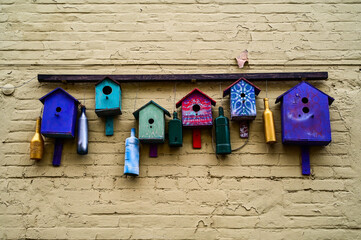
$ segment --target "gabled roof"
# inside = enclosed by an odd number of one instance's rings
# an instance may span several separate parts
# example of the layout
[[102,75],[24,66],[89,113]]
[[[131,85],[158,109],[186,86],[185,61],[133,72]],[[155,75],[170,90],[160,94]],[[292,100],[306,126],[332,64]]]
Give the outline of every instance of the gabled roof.
[[41,98],[39,100],[44,104],[46,98],[56,92],[59,91],[63,92],[63,93],[71,99],[75,101],[77,103],[75,104],[80,104],[80,102],[67,92],[61,88],[59,87],[58,87]]
[[176,107],[178,108],[184,100],[194,93],[197,92],[201,94],[210,100],[212,105],[214,106],[216,105],[216,101],[211,98],[197,88],[194,89],[179,101],[177,102]]
[[105,80],[109,80],[120,86],[120,83],[114,80],[110,77],[106,76],[108,77],[106,77],[102,80],[98,81],[95,85],[96,86]]
[[231,88],[238,83],[243,80],[244,81],[250,85],[254,87],[256,96],[260,93],[261,89],[256,86],[246,79],[245,78],[241,78],[239,79],[229,86],[223,91],[223,97],[227,96],[230,92]]
[[150,101],[146,104],[144,105],[133,113],[134,116],[137,120],[139,117],[139,112],[150,104],[153,104],[162,110],[163,110],[163,111],[167,116],[171,117],[170,113],[165,109],[156,103],[152,100]]
[[299,86],[303,84],[306,84],[314,89],[318,91],[322,94],[326,95],[328,98],[328,104],[331,105],[334,100],[335,99],[331,97],[325,93],[315,87],[309,83],[304,81],[302,81],[302,82],[298,84],[284,93],[278,97],[277,98],[275,102],[276,103],[280,102],[281,100],[282,102],[283,96],[285,96],[286,95],[293,90]]

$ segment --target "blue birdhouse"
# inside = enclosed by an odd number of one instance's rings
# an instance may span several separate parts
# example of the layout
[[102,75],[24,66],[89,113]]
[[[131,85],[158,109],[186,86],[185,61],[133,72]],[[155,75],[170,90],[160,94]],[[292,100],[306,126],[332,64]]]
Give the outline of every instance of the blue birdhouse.
[[150,152],[150,157],[157,157],[157,143],[164,143],[165,139],[165,115],[168,115],[170,118],[170,113],[165,109],[153,101],[149,101],[148,103],[143,106],[133,113],[134,117],[139,121],[138,136],[139,140],[144,143],[151,143]]
[[244,120],[252,120],[256,118],[256,96],[260,93],[260,89],[244,78],[241,78],[235,82],[228,87],[223,91],[223,97],[224,97],[230,94],[230,100],[231,120],[237,120],[235,121]]
[[41,127],[41,134],[46,137],[55,138],[71,138],[75,137],[75,128],[76,124],[77,112],[79,101],[72,96],[61,88],[56,88],[56,89],[47,94],[39,99],[44,105],[43,115]]
[[307,175],[310,174],[309,159],[309,151],[308,146],[316,145],[323,146],[328,145],[331,141],[331,133],[329,107],[332,103],[334,99],[305,81],[300,83],[277,98],[276,103],[281,102],[282,139],[283,144],[293,144],[302,146],[302,160],[303,174]]
[[95,84],[95,111],[98,117],[106,117],[106,135],[108,136],[113,135],[113,116],[122,114],[121,109],[121,88],[119,83],[109,77],[107,77]]
[[77,110],[79,101],[73,97],[61,88],[56,88],[56,89],[47,94],[39,99],[44,105],[43,116],[41,127],[41,134],[47,137],[54,138],[56,139],[55,144],[53,160],[53,166],[59,166],[61,161],[61,156],[63,145],[63,138],[71,138],[75,137],[75,129],[77,114]]
[[223,97],[230,95],[230,102],[231,120],[236,121],[240,121],[240,134],[241,138],[248,138],[248,125],[249,125],[248,121],[256,118],[256,112],[257,114],[256,105],[256,97],[260,92],[262,90],[244,78],[241,78],[226,88],[223,92]]

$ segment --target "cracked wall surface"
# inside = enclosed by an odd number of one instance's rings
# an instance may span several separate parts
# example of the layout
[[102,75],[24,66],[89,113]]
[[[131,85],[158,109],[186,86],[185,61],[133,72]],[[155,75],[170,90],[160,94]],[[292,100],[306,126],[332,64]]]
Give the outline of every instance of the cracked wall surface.
[[[5,239],[255,239],[289,240],[361,239],[361,111],[360,89],[361,31],[361,2],[354,0],[311,1],[273,0],[242,1],[224,0],[143,0],[139,1],[89,0],[82,1],[46,0],[2,0],[0,4],[0,67],[1,87],[8,83],[19,86],[11,96],[0,95],[0,238]],[[135,178],[123,176],[125,140],[136,125],[132,112],[152,99],[171,112],[175,110],[175,103],[196,87],[218,102],[213,110],[214,116],[218,115],[218,106],[224,106],[226,116],[230,117],[229,98],[221,98],[221,93],[231,82],[127,83],[122,84],[122,115],[114,118],[114,136],[106,137],[104,133],[104,119],[97,117],[94,111],[95,91],[93,84],[62,84],[40,83],[36,80],[37,74],[170,74],[203,73],[300,72],[303,71],[328,71],[328,81],[310,81],[310,83],[336,99],[330,108],[332,143],[327,147],[311,147],[311,176],[301,176],[300,149],[296,146],[282,146],[281,140],[280,105],[274,105],[274,99],[299,82],[267,82],[268,96],[275,119],[278,142],[272,146],[265,144],[262,117],[266,85],[264,81],[253,82],[262,89],[257,99],[257,118],[250,124],[250,140],[244,148],[226,157],[216,157],[212,145],[212,130],[202,129],[202,149],[192,149],[192,131],[184,128],[184,143],[182,148],[170,148],[166,143],[158,146],[159,158],[148,158],[149,145],[141,145],[140,177]],[[89,122],[89,155],[81,156],[76,154],[76,140],[67,140],[64,145],[62,165],[55,169],[51,164],[54,141],[46,138],[44,159],[37,162],[29,159],[29,146],[42,105],[38,99],[56,87],[63,88],[86,105]],[[239,123],[231,122],[232,149],[240,146],[245,142],[239,136]],[[249,65],[239,70],[235,58],[246,48],[249,53]]]

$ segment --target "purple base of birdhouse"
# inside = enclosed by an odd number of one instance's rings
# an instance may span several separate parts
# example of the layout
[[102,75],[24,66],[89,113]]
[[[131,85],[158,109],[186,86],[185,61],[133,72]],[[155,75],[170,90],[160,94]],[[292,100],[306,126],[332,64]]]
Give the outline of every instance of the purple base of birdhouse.
[[302,174],[305,175],[310,175],[310,164],[309,147],[307,146],[302,146],[301,149],[302,165]]
[[158,157],[157,144],[150,144],[149,153],[149,157]]
[[247,121],[240,121],[240,137],[243,138],[248,138],[249,136],[249,122]]
[[53,157],[53,163],[52,161],[53,166],[60,166],[61,162],[62,153],[63,147],[63,139],[56,139],[55,141]]

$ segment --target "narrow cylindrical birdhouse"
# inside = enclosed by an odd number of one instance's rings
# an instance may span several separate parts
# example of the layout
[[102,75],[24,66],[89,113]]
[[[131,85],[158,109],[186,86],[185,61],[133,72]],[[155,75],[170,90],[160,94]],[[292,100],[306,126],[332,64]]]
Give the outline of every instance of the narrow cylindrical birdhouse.
[[276,103],[281,102],[282,139],[283,144],[292,144],[301,146],[302,166],[302,174],[306,175],[310,175],[310,169],[309,146],[317,145],[318,146],[327,146],[331,141],[331,133],[329,107],[332,103],[334,99],[305,81],[300,83],[277,98]]
[[256,118],[256,97],[261,90],[250,82],[244,78],[241,78],[235,82],[223,91],[223,97],[230,95],[230,101],[231,121],[240,121],[240,138],[249,138],[249,121]]
[[139,174],[139,141],[135,136],[135,128],[131,128],[131,135],[130,137],[126,139],[125,146],[125,154],[124,173],[125,175],[138,176]]
[[146,104],[133,113],[134,116],[138,121],[139,126],[138,131],[138,137],[141,142],[146,143],[150,143],[150,157],[157,157],[157,146],[156,144],[160,143],[164,143],[165,139],[165,115],[168,115],[170,118],[170,113],[165,109],[153,101],[151,101]]
[[36,160],[41,160],[43,156],[44,148],[44,141],[42,136],[40,132],[41,124],[41,117],[39,117],[36,122],[36,129],[35,134],[31,140],[30,145],[30,158]]
[[57,88],[41,98],[40,97],[40,101],[44,104],[44,108],[42,121],[41,128],[41,134],[47,137],[54,138],[56,139],[55,144],[53,160],[53,166],[59,166],[61,161],[61,156],[63,145],[63,139],[71,138],[75,138],[75,128],[77,116],[77,112],[79,101],[73,97],[71,95],[61,88]]
[[173,119],[168,122],[168,130],[169,142],[169,146],[178,147],[182,146],[183,143],[182,126],[181,120],[177,118],[177,112],[174,112],[173,115]]
[[114,132],[113,127],[113,117],[117,115],[122,115],[121,108],[121,88],[119,83],[109,77],[105,77],[101,82],[96,83],[95,90],[95,111],[98,117],[105,117],[106,121],[105,126],[105,135],[112,136]]
[[198,89],[196,88],[193,90],[180,100],[176,105],[177,108],[182,106],[182,124],[184,127],[188,127],[192,128],[193,132],[193,148],[201,148],[201,137],[200,128],[209,127],[213,127],[212,110],[212,105],[215,106],[216,102],[211,98]]
[[264,125],[265,139],[266,143],[275,143],[276,141],[275,127],[274,124],[273,114],[269,108],[269,102],[268,98],[264,98],[264,108],[263,117]]
[[214,120],[216,136],[216,154],[230,154],[232,150],[231,151],[230,133],[229,126],[229,122],[228,118],[224,116],[224,111],[222,107],[219,107],[219,117],[218,117]]
[[86,107],[82,105],[81,108],[81,114],[78,120],[78,134],[77,149],[77,153],[81,155],[84,155],[88,153],[88,120],[86,114]]

